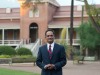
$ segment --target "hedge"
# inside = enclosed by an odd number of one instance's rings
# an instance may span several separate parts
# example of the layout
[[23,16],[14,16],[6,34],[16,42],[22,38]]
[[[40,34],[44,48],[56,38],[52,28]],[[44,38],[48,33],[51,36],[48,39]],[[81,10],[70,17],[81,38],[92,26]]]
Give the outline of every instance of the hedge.
[[10,46],[0,46],[0,55],[16,55],[16,51],[14,50],[15,49]]

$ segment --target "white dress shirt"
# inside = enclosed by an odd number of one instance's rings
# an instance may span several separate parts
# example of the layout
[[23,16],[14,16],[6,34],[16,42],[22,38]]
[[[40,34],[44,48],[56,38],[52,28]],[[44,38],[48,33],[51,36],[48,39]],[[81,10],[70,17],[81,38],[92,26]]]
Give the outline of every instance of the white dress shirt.
[[53,52],[54,45],[54,41],[52,44],[47,43],[47,48],[49,51],[49,45],[51,45],[51,51]]

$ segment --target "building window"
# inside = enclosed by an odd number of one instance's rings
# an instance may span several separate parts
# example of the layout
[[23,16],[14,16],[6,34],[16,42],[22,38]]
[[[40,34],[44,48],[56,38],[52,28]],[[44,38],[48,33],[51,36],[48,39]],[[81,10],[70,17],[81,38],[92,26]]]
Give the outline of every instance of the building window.
[[33,10],[30,10],[29,13],[29,17],[32,18],[33,16]]
[[18,40],[19,38],[19,30],[13,30],[13,38],[14,40]]
[[78,5],[77,7],[77,11],[82,11],[82,5]]
[[37,8],[36,11],[35,10],[34,15],[35,17],[39,17],[39,10]]
[[7,30],[5,30],[4,34],[5,32],[4,40],[7,40],[7,33],[8,35]]
[[35,11],[31,10],[29,12],[29,16],[30,18],[35,17],[39,17],[39,10],[37,8]]
[[0,40],[2,40],[2,30],[0,30]]
[[11,8],[6,8],[6,13],[11,13]]

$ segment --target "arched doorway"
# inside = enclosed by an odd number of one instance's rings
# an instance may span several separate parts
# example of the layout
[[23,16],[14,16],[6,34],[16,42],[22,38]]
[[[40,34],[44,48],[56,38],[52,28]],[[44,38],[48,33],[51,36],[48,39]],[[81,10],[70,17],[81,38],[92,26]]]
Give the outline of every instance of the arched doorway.
[[38,38],[38,25],[35,23],[31,23],[29,28],[30,32],[29,38],[30,36],[30,41],[31,43],[35,42]]

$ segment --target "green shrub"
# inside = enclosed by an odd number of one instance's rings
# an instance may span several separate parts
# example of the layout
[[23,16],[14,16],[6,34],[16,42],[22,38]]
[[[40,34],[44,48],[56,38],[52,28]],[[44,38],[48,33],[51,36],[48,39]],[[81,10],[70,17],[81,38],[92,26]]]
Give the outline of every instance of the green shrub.
[[16,55],[16,51],[14,50],[15,49],[9,46],[0,46],[0,55]]
[[34,56],[30,55],[22,55],[18,57],[22,58],[32,58]]
[[34,62],[34,59],[32,58],[12,58],[12,62],[15,63],[23,63],[30,62]]
[[12,56],[6,55],[0,55],[0,58],[10,58]]
[[67,41],[63,39],[60,41],[60,45],[64,46],[65,50],[67,50]]
[[75,50],[74,48],[73,52],[74,56],[80,56],[80,50]]
[[17,50],[17,54],[20,55],[32,55],[32,52],[30,51],[31,50],[23,47],[18,49]]
[[36,61],[36,57],[34,57],[31,55],[20,55],[22,56],[17,56],[12,58],[12,62],[15,63],[20,63],[31,62],[35,62]]

